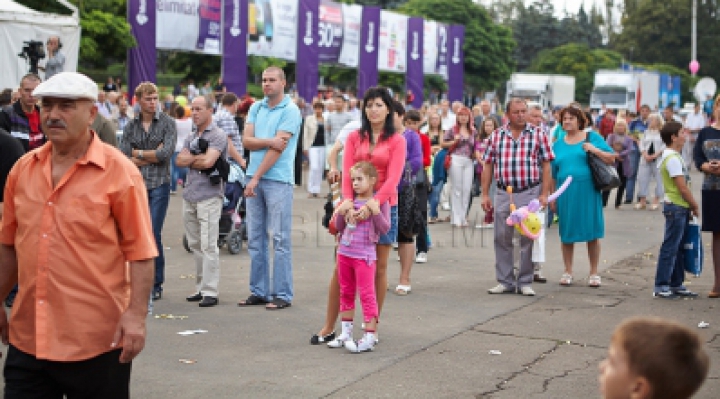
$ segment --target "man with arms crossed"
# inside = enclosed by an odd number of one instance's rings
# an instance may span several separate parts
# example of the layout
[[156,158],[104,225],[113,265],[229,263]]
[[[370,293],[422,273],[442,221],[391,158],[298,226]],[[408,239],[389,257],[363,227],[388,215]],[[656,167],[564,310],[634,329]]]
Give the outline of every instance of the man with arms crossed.
[[[220,156],[227,157],[228,135],[214,123],[212,117],[213,96],[208,95],[194,98],[191,104],[192,119],[196,129],[195,134],[188,136],[176,160],[178,167],[189,167],[186,186],[183,191],[183,212],[186,236],[196,264],[196,292],[185,299],[189,302],[199,302],[199,307],[212,307],[218,304],[218,288],[220,273],[218,240],[219,224],[224,198],[224,182],[213,183],[209,175],[202,171],[213,167]],[[203,153],[199,152],[200,140],[207,140],[207,150]]]
[[[546,206],[552,180],[550,162],[555,158],[545,134],[538,128],[526,122],[527,104],[523,99],[513,98],[508,102],[506,113],[509,118],[509,124],[494,131],[489,139],[489,143],[483,158],[485,165],[482,175],[482,207],[487,213],[495,203],[494,241],[496,264],[496,278],[499,284],[487,291],[491,294],[513,293],[517,291],[526,296],[534,296],[536,292],[532,289],[533,275],[532,252],[533,242],[529,237],[520,236],[520,266],[516,277],[514,273],[513,263],[513,236],[516,228],[507,225],[506,220],[510,213],[511,198],[506,189],[511,186],[513,193],[512,200],[517,208],[528,205],[532,199],[539,199],[541,206]],[[497,191],[493,202],[488,195],[493,173],[497,182]]]
[[0,336],[5,344],[10,343],[4,369],[5,399],[74,397],[97,398],[129,398],[131,362],[144,347],[148,299],[153,282],[153,258],[157,256],[143,177],[134,165],[114,148],[102,142],[89,127],[96,114],[97,85],[86,76],[64,71],[36,88],[33,95],[41,98],[41,121],[49,142],[15,164],[6,182],[4,212],[0,234],[0,296],[6,295],[15,283],[19,283],[19,290],[9,326],[4,308],[0,308]]
[[[248,114],[243,136],[243,145],[251,151],[247,175],[249,181],[246,186],[248,230],[248,250],[251,258],[250,287],[251,295],[245,300],[238,302],[239,306],[265,305],[268,310],[283,309],[291,305],[293,296],[291,237],[294,172],[294,160],[302,119],[300,111],[289,96],[284,94],[286,82],[284,71],[277,67],[269,67],[262,73],[262,85],[265,98],[253,104]],[[273,266],[273,282],[270,281],[270,268],[268,256],[268,230],[273,232],[274,255]]]
[[156,241],[159,255],[155,260],[155,277],[152,300],[161,300],[165,273],[165,261],[162,240],[162,231],[169,203],[170,191],[170,166],[176,143],[177,135],[175,120],[160,110],[158,99],[158,89],[153,83],[143,82],[135,89],[135,97],[140,107],[140,113],[127,123],[123,132],[120,149],[139,169],[145,181],[152,220],[154,236]]

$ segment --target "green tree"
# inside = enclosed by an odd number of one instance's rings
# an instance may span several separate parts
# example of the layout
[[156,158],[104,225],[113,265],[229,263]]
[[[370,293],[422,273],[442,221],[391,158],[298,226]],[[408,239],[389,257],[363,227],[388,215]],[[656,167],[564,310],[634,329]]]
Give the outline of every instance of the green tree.
[[512,54],[515,45],[510,28],[495,23],[484,8],[478,5],[471,0],[410,0],[401,7],[399,11],[412,16],[417,16],[445,23],[465,25],[465,43],[463,48],[465,57],[465,82],[477,91],[488,90],[493,90],[505,83],[514,69]]
[[603,49],[590,49],[586,44],[570,43],[553,49],[542,51],[533,61],[528,70],[532,72],[571,75],[576,78],[575,100],[584,103],[588,103],[591,91],[593,87],[595,72],[599,69],[615,69],[619,67],[622,59],[621,53]]
[[[527,69],[534,58],[544,49],[553,48],[558,46],[563,43],[564,38],[560,36],[561,28],[561,24],[554,15],[554,7],[549,0],[538,0],[529,6],[518,10],[517,18],[512,21],[513,35],[517,44],[513,55],[517,64],[518,70],[523,71]],[[564,26],[571,29],[571,35],[573,31],[576,36],[579,31],[579,26]]]
[[[611,38],[610,47],[635,62],[646,64],[666,63],[686,72],[690,61],[691,49],[691,2],[687,0],[625,0],[624,12],[621,19],[622,31]],[[697,57],[701,67],[699,76],[711,76],[720,82],[720,54],[715,50],[717,39],[720,35],[720,0],[698,1],[697,24]]]
[[[69,0],[78,7],[80,12],[80,23],[82,30],[79,59],[81,66],[92,68],[104,68],[113,62],[124,62],[127,49],[135,45],[135,40],[131,34],[130,27],[126,20],[126,0]],[[17,0],[17,2],[38,11],[70,15],[72,11],[58,2],[44,0]]]

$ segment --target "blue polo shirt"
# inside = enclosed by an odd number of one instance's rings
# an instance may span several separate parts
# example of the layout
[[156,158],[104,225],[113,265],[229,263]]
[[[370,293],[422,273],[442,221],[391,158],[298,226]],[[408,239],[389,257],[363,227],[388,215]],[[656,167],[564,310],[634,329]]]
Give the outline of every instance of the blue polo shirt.
[[[298,107],[294,104],[289,95],[285,95],[284,99],[273,108],[269,107],[267,98],[253,104],[249,110],[246,124],[254,124],[254,137],[262,139],[269,139],[275,137],[278,131],[286,131],[292,135],[285,149],[276,162],[261,178],[292,184],[295,182],[294,169],[294,164],[299,133],[302,121],[302,117]],[[266,154],[268,149],[250,151],[250,160],[246,176],[253,177]]]

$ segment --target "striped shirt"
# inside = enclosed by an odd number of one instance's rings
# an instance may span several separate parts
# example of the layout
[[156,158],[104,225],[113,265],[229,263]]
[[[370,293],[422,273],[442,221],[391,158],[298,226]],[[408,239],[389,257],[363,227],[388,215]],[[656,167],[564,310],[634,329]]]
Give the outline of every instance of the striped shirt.
[[511,187],[520,191],[539,184],[541,176],[541,162],[552,161],[554,156],[546,135],[538,128],[528,124],[519,136],[517,140],[513,139],[512,133],[508,125],[503,126],[492,133],[488,140],[488,144],[483,157],[483,162],[494,165],[494,176],[499,186],[504,187]]
[[[351,229],[346,226],[344,227],[337,250],[337,253],[351,258],[363,260],[369,263],[376,260],[376,243],[371,240],[371,234],[373,227],[373,220],[370,218],[362,221],[358,221],[355,228]],[[362,200],[354,200],[354,210],[360,209],[367,201]],[[345,245],[344,242],[349,242],[349,245]]]
[[[156,188],[163,184],[170,182],[170,170],[171,158],[176,147],[177,133],[175,120],[163,113],[158,111],[153,118],[148,133],[144,130],[140,112],[124,126],[120,149],[127,157],[132,158],[132,150],[156,150],[156,156],[159,162],[140,167],[140,171],[143,177],[148,190]],[[161,143],[163,148],[157,150]]]
[[[213,117],[213,122],[221,129],[225,132],[229,139],[233,144],[238,153],[242,154],[244,150],[243,148],[240,131],[233,115],[221,106]],[[228,151],[227,158],[230,162],[231,158]]]

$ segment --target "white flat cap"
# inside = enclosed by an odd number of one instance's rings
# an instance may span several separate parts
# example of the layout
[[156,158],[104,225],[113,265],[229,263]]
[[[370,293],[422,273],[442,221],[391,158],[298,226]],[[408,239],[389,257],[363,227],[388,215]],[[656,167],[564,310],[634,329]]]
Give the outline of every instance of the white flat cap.
[[96,83],[86,76],[82,74],[74,72],[62,72],[53,76],[46,81],[39,84],[34,90],[32,94],[35,97],[54,97],[72,99],[89,99],[97,102],[98,88]]

